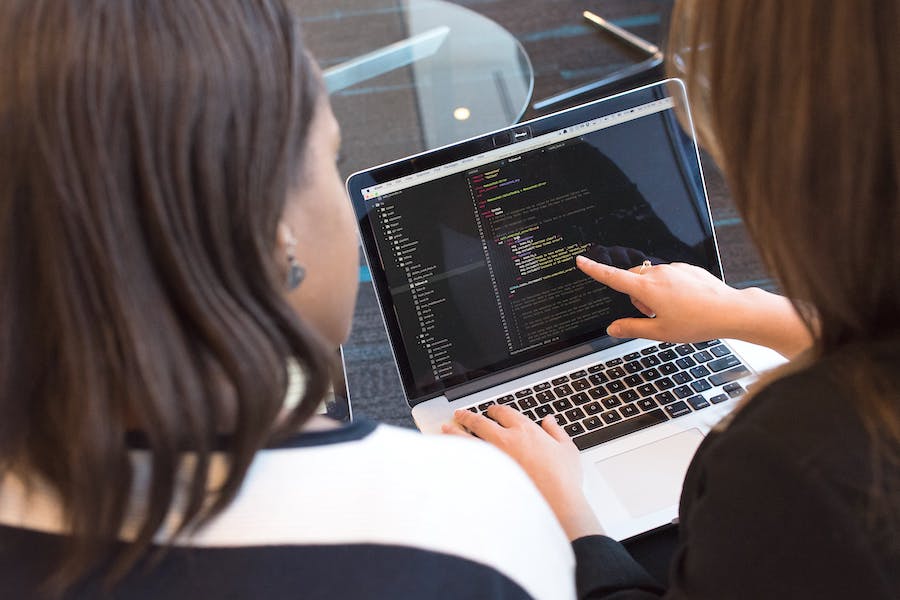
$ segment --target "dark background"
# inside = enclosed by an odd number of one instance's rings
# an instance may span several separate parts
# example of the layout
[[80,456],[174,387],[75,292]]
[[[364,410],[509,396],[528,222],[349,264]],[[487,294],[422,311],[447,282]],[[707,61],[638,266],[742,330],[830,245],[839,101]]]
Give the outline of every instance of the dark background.
[[[607,34],[588,25],[580,14],[587,8],[654,43],[663,44],[671,5],[670,0],[597,0],[587,3],[570,0],[460,0],[456,2],[499,23],[520,41],[531,59],[535,75],[533,102],[602,77],[609,72],[641,60],[642,56]],[[342,128],[344,150],[340,168],[344,175],[422,150],[421,132],[409,116],[415,113],[414,100],[404,86],[409,77],[401,71],[378,78],[377,85],[367,85],[365,111],[358,110],[358,92],[351,89],[334,95],[331,99]],[[370,282],[361,281],[352,337],[344,348],[354,413],[397,425],[413,427]],[[385,38],[403,39],[406,35],[398,0],[292,0],[303,20],[308,45],[323,67],[342,62],[367,51],[383,46]],[[733,206],[718,168],[704,155],[703,166],[726,278],[734,286],[773,288]],[[540,116],[530,108],[522,119]]]

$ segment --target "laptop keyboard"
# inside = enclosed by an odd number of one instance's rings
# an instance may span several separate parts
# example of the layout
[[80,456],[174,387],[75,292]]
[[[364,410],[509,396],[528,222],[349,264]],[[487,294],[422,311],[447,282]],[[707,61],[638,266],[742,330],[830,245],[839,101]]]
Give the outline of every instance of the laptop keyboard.
[[743,394],[746,390],[736,381],[752,373],[719,339],[692,344],[661,343],[542,382],[468,408],[472,412],[484,414],[491,404],[506,404],[520,411],[535,422],[552,415],[573,440],[579,449],[583,450],[653,425],[681,417]]

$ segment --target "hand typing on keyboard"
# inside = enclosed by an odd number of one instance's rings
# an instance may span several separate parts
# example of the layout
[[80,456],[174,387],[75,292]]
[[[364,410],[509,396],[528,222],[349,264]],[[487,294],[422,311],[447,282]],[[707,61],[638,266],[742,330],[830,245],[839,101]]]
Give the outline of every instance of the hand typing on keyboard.
[[473,434],[497,447],[513,458],[526,472],[538,488],[551,507],[571,540],[584,536],[604,533],[582,491],[582,479],[583,475],[578,449],[567,434],[552,417],[545,418],[539,425],[510,406],[495,403],[486,410],[490,418],[465,410],[456,410],[454,423],[443,425],[442,432],[468,437]]
[[811,345],[811,336],[789,300],[756,288],[740,290],[731,287],[701,268],[681,263],[636,267],[626,270],[596,262],[584,256],[576,258],[578,268],[597,281],[629,296],[639,311],[656,318],[625,318],[613,322],[607,330],[610,335],[621,338],[643,338],[671,342],[689,343],[718,338],[736,338],[769,347],[788,357],[798,354]]

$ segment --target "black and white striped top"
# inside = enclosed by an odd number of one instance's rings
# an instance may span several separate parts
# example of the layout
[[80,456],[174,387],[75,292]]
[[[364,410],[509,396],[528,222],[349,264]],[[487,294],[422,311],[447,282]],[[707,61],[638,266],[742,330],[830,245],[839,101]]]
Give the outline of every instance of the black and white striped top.
[[[536,488],[512,460],[485,444],[449,437],[429,436],[361,420],[338,430],[302,433],[280,446],[259,452],[238,497],[218,518],[189,539],[179,540],[160,562],[138,566],[113,592],[114,598],[356,598],[574,598],[574,558],[571,545]],[[0,484],[0,589],[4,598],[32,598],[62,545],[60,514],[51,494],[38,488],[28,492],[19,481],[8,475]],[[93,577],[71,593],[73,598],[103,597],[101,577]],[[147,455],[135,450],[137,499],[146,484]],[[177,511],[172,515],[171,526],[178,523]],[[221,475],[221,457],[214,472]]]

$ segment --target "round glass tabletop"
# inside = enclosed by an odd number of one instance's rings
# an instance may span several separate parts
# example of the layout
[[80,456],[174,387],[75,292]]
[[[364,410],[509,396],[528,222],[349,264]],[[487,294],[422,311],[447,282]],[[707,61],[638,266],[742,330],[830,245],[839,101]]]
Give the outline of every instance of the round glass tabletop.
[[495,22],[464,7],[438,0],[369,1],[290,0],[300,16],[307,44],[322,66],[335,113],[342,128],[344,151],[341,169],[344,174],[495,130],[518,122],[530,102],[534,80],[530,59],[516,38]]

